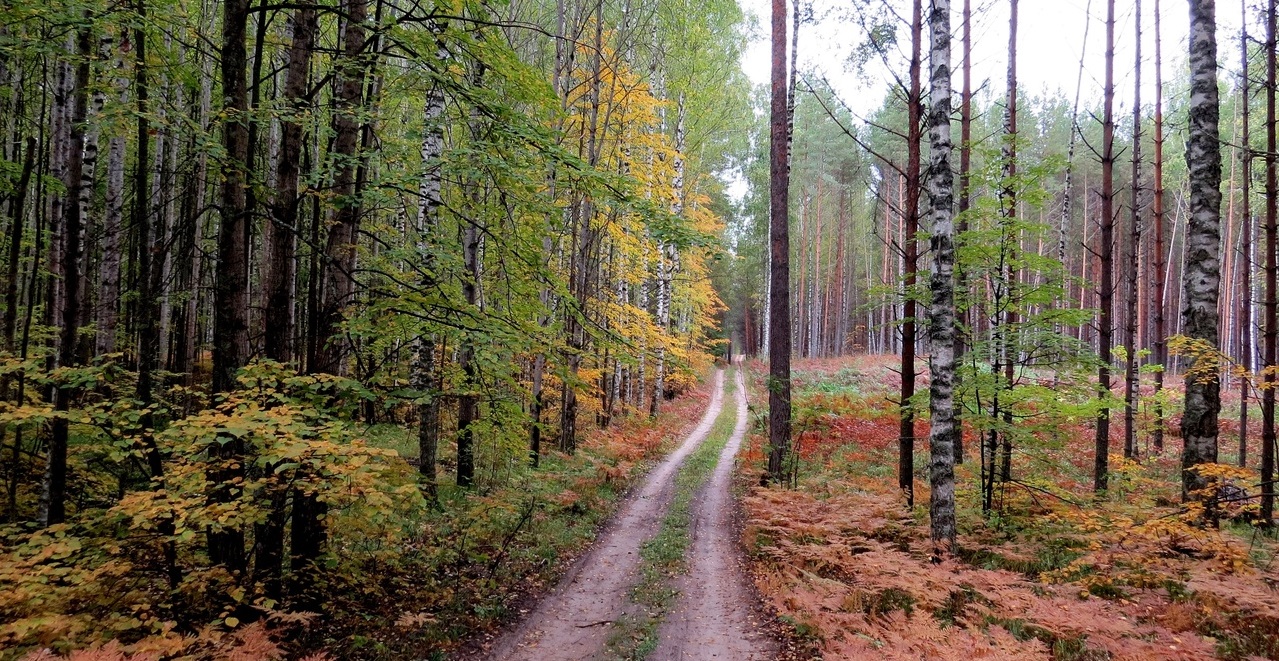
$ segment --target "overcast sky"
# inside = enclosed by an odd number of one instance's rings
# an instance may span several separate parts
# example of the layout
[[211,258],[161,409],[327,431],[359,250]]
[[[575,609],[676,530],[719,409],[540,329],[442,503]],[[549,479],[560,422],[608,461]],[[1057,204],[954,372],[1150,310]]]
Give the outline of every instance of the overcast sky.
[[[1019,9],[1018,74],[1020,86],[1030,94],[1060,91],[1068,98],[1074,95],[1086,25],[1088,29],[1082,88],[1083,101],[1100,99],[1104,76],[1105,0],[1075,0],[1021,0]],[[849,53],[865,38],[856,21],[835,17],[836,12],[849,12],[850,1],[812,0],[816,23],[801,25],[799,65],[825,76],[849,105],[862,113],[877,108],[887,87],[887,74],[882,68],[869,70],[866,76],[857,76],[846,64]],[[1006,79],[1009,0],[973,0],[973,67],[974,89],[985,82],[992,90],[1003,91]],[[1130,104],[1133,77],[1135,0],[1116,0],[1116,109]],[[1160,0],[1164,79],[1185,65],[1188,12],[1188,0]],[[769,76],[769,26],[771,7],[769,0],[740,0],[744,11],[755,16],[757,28],[743,59],[743,67],[753,82],[767,85]],[[1218,2],[1218,37],[1219,61],[1224,70],[1237,75],[1241,6],[1237,0]],[[1154,91],[1154,0],[1141,0],[1143,79],[1143,104],[1152,102]],[[962,0],[952,0],[953,56],[956,90],[960,84],[959,74]],[[925,0],[924,56],[927,77],[927,0]],[[909,0],[890,0],[908,18]],[[1260,26],[1250,27],[1253,37],[1260,36]],[[907,27],[902,30],[903,42],[909,39]]]

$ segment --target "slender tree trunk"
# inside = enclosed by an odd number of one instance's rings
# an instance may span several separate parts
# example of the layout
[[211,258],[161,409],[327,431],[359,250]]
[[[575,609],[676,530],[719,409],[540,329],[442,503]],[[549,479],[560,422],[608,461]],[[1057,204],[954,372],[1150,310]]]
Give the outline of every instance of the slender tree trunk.
[[[1242,204],[1243,225],[1241,243],[1241,261],[1242,294],[1238,317],[1240,332],[1239,360],[1247,373],[1255,367],[1252,358],[1255,352],[1252,342],[1252,289],[1253,249],[1252,245],[1253,221],[1251,214],[1251,176],[1252,156],[1250,126],[1249,38],[1245,21],[1241,28],[1240,43],[1241,62],[1240,95],[1242,102]],[[1239,467],[1247,467],[1249,388],[1249,377],[1245,374],[1240,376]],[[1247,0],[1241,0],[1241,15],[1247,16]],[[1162,374],[1157,372],[1157,385],[1162,385]]]
[[791,354],[788,201],[789,172],[787,135],[789,123],[787,109],[786,0],[772,0],[772,49],[770,139],[770,257],[769,350],[770,368],[768,384],[769,396],[769,434],[770,448],[767,477],[770,482],[780,482],[784,477],[784,462],[789,451],[791,432],[791,397],[790,364]]
[[270,210],[271,217],[264,230],[265,253],[262,269],[265,309],[264,353],[267,358],[284,363],[293,361],[294,311],[296,264],[296,237],[299,232],[299,214],[300,200],[298,190],[304,129],[302,124],[307,106],[307,82],[318,25],[317,9],[311,0],[301,0],[291,19],[292,37],[283,91],[284,100],[291,113],[282,118],[279,156],[276,162],[274,193]]
[[[85,184],[82,177],[90,70],[91,42],[89,27],[82,27],[72,40],[79,60],[75,70],[72,90],[69,139],[66,143],[53,145],[55,149],[64,149],[66,168],[63,182],[66,187],[64,224],[62,235],[53,239],[60,242],[64,269],[61,290],[61,313],[57,354],[59,366],[75,365],[79,322],[82,264],[81,248],[83,219],[81,215],[80,194]],[[66,418],[59,416],[52,420],[44,479],[40,502],[39,522],[45,526],[63,523],[66,519],[66,489],[69,424]],[[63,413],[69,411],[72,394],[66,386],[54,387],[54,410]]]
[[953,403],[955,314],[953,273],[955,260],[953,214],[953,176],[950,162],[951,148],[950,0],[932,0],[929,21],[931,40],[930,69],[931,104],[929,110],[930,140],[929,190],[931,223],[930,245],[934,266],[930,279],[932,298],[929,314],[930,366],[930,506],[931,536],[934,542],[953,546],[956,537],[954,479],[954,407]]
[[[302,121],[307,105],[307,81],[318,23],[315,5],[305,0],[296,7],[291,20],[292,37],[283,92],[285,102],[293,114],[283,117],[278,157],[275,161],[275,179],[269,211],[271,217],[264,227],[264,247],[261,266],[264,302],[264,354],[269,359],[288,364],[293,360],[294,311],[296,263],[296,239],[300,200],[298,193],[303,137]],[[268,597],[279,599],[283,591],[283,570],[287,493],[279,488],[272,496],[266,521],[257,526],[255,569]]]
[[311,372],[341,374],[345,372],[345,359],[349,349],[341,327],[344,315],[354,299],[357,242],[362,209],[357,190],[360,126],[359,115],[362,104],[366,74],[365,23],[367,19],[367,0],[344,0],[343,5],[346,14],[344,31],[343,56],[338,68],[335,97],[333,154],[337,165],[331,191],[336,197],[336,206],[329,220],[330,227],[325,248],[325,263],[317,333],[317,356],[310,368]]
[[102,260],[100,268],[96,322],[96,354],[101,355],[116,352],[119,314],[121,267],[120,258],[123,221],[126,140],[123,135],[109,137],[108,145],[104,224],[102,239]]
[[[670,329],[670,317],[672,290],[672,280],[678,257],[677,248],[672,242],[659,243],[658,274],[658,295],[656,324],[663,333],[668,333]],[[675,133],[672,188],[673,196],[670,206],[671,216],[680,217],[683,212],[684,180],[684,159],[682,154],[685,138],[685,105],[683,92],[677,102],[677,119]],[[657,350],[653,392],[649,413],[650,417],[655,417],[660,410],[660,403],[665,397],[666,347],[662,343]]]
[[[1019,0],[1010,0],[1010,11],[1005,129],[1005,140],[1003,157],[1004,171],[1004,187],[1002,192],[1006,230],[1009,234],[1010,249],[1005,259],[1006,272],[1004,276],[1006,305],[1002,333],[1002,345],[1005,388],[1011,393],[1015,383],[1015,370],[1019,357],[1019,345],[1016,341],[1018,317],[1016,291],[1018,284],[1017,256],[1020,250],[1019,239],[1021,233],[1017,223],[1017,143],[1018,135],[1017,102],[1017,41]],[[1006,482],[1011,481],[1011,463],[1012,445],[1009,432],[1002,433],[1000,480]],[[1005,406],[1002,412],[1006,428],[1011,429],[1013,422],[1011,406]]]
[[[1276,440],[1275,421],[1275,372],[1279,316],[1277,312],[1279,265],[1279,209],[1276,198],[1279,193],[1279,159],[1275,158],[1278,145],[1276,130],[1276,49],[1276,1],[1268,0],[1266,12],[1267,31],[1266,42],[1267,72],[1266,101],[1266,134],[1265,253],[1266,257],[1265,278],[1262,416],[1261,478],[1263,486],[1260,517],[1266,525],[1272,525],[1274,510],[1274,457]],[[1188,467],[1198,460],[1215,461],[1216,452],[1214,392],[1210,390],[1205,394],[1208,400],[1206,416],[1211,417],[1212,427],[1203,429],[1203,434],[1212,446],[1191,456],[1189,444],[1182,465]],[[1202,49],[1215,60],[1215,42],[1210,31],[1204,39],[1209,40]],[[1183,477],[1183,491],[1201,486],[1202,480],[1192,480],[1188,475]],[[1204,221],[1192,212],[1192,222],[1211,224],[1210,210],[1202,212]],[[1212,0],[1200,0],[1201,4],[1208,4],[1205,10],[1208,20],[1212,18]],[[1212,202],[1192,198],[1192,208]],[[1218,116],[1214,113],[1205,117],[1202,121],[1216,120]],[[1192,178],[1192,194],[1195,184],[1207,185]],[[1186,270],[1189,275],[1191,263],[1188,257]],[[1218,148],[1203,157],[1207,158],[1218,152]],[[1188,387],[1186,400],[1189,406],[1190,391]],[[1214,86],[1212,99],[1216,100],[1216,90]],[[1186,246],[1191,245],[1189,231]],[[1185,275],[1186,282],[1191,283],[1190,276]],[[1211,177],[1212,170],[1203,175]],[[1187,289],[1187,300],[1191,295]]]
[[1166,344],[1166,323],[1165,318],[1166,302],[1165,289],[1167,268],[1164,245],[1163,135],[1160,0],[1155,0],[1154,14],[1155,22],[1155,66],[1154,175],[1153,217],[1154,233],[1152,250],[1154,259],[1154,360],[1161,368],[1155,372],[1155,390],[1154,405],[1156,421],[1153,441],[1156,452],[1162,452],[1164,436],[1164,418],[1160,394],[1164,383],[1164,373],[1168,366]]
[[[967,214],[971,206],[970,178],[971,174],[971,135],[972,113],[971,62],[972,51],[971,0],[963,0],[963,54],[962,91],[960,116],[961,134],[960,145],[958,221],[956,242],[961,239],[968,228]],[[964,321],[967,316],[963,311],[957,311],[954,338],[955,381],[953,391],[961,387],[961,369],[966,351],[966,332]],[[954,434],[953,447],[955,464],[962,464],[964,460],[963,425],[963,405],[961,397],[953,397],[954,413]],[[963,295],[968,287],[964,270],[957,267],[955,271],[955,290]]]
[[[1188,137],[1186,159],[1189,172],[1189,220],[1185,240],[1186,252],[1183,280],[1183,331],[1190,339],[1202,341],[1215,348],[1219,341],[1218,301],[1220,284],[1219,255],[1220,248],[1221,158],[1218,123],[1219,117],[1215,7],[1215,0],[1190,0],[1189,64],[1190,68],[1190,98],[1188,110]],[[1183,498],[1192,497],[1194,492],[1207,486],[1207,480],[1195,471],[1196,465],[1217,462],[1218,414],[1220,410],[1219,377],[1215,358],[1206,357],[1214,367],[1186,374],[1185,404],[1181,427],[1184,444],[1182,466]],[[1274,123],[1269,121],[1268,146],[1272,149],[1268,163],[1268,223],[1270,247],[1274,248]],[[1274,43],[1273,0],[1268,18],[1270,44]],[[1267,325],[1269,357],[1273,358],[1273,323]],[[1267,317],[1273,322],[1273,304]],[[1267,273],[1271,285],[1274,270]],[[1273,90],[1268,105],[1273,108]]]
[[[35,158],[38,144],[36,138],[30,137],[26,140],[22,169],[17,186],[10,199],[9,212],[10,219],[8,252],[6,268],[5,291],[5,311],[3,319],[4,351],[14,353],[16,349],[15,343],[17,316],[22,239],[24,231],[26,212],[26,200],[30,183],[35,167]],[[7,387],[5,392],[0,392],[0,396],[8,396]]]
[[[1085,10],[1086,17],[1074,98],[1071,113],[1071,134],[1068,142],[1066,170],[1058,232],[1058,260],[1067,274],[1071,273],[1067,263],[1067,231],[1071,224],[1073,212],[1073,163],[1077,140],[1080,130],[1078,118],[1079,114],[1079,105],[1088,39],[1088,34],[1091,23],[1091,0],[1088,1]],[[1084,231],[1083,245],[1087,246],[1087,205],[1085,196]],[[1086,258],[1083,262],[1083,271],[1080,282],[1086,282]],[[1054,384],[1058,383],[1058,370],[1054,369]],[[1068,285],[1066,294],[1070,297],[1070,289]],[[1062,332],[1060,325],[1056,331]],[[1087,185],[1084,190],[1087,196]]]
[[914,298],[914,291],[917,280],[918,256],[917,242],[920,193],[920,167],[922,139],[922,126],[920,114],[922,110],[921,59],[922,43],[922,0],[914,0],[911,25],[912,47],[909,69],[909,88],[907,96],[907,138],[906,195],[903,219],[905,224],[902,237],[904,266],[904,290],[900,370],[901,378],[898,479],[900,489],[905,495],[908,508],[913,507],[914,431],[915,413],[910,401],[915,395],[915,357],[917,304]]
[[[442,192],[442,157],[444,153],[444,129],[445,95],[441,85],[435,83],[427,93],[423,114],[424,133],[421,156],[425,172],[419,184],[419,203],[416,220],[417,250],[420,261],[420,287],[430,289],[437,285],[436,266],[440,227],[440,211],[443,207]],[[413,367],[413,387],[419,392],[418,417],[419,469],[428,495],[432,500],[437,497],[437,462],[440,416],[440,362],[436,355],[438,339],[432,329],[427,329],[419,339]],[[444,67],[449,60],[449,52],[443,40],[446,25],[442,20],[428,24],[434,36],[438,66]],[[539,420],[534,419],[534,430],[540,430]],[[540,391],[535,387],[535,398],[540,398]],[[539,372],[534,379],[541,379]]]
[[1103,398],[1096,422],[1094,478],[1094,489],[1099,492],[1107,489],[1110,421],[1111,370],[1114,322],[1113,317],[1113,257],[1114,191],[1113,174],[1115,158],[1113,146],[1114,138],[1113,102],[1114,98],[1114,39],[1115,13],[1114,0],[1107,0],[1107,6],[1103,129],[1101,158],[1102,178],[1099,256],[1100,260],[1099,288],[1100,312],[1098,331],[1099,352],[1098,395]]
[[1129,234],[1126,259],[1126,313],[1124,342],[1127,348],[1125,359],[1125,397],[1124,430],[1125,434],[1124,457],[1132,459],[1136,452],[1136,433],[1135,424],[1137,384],[1136,357],[1138,347],[1136,343],[1138,268],[1138,251],[1140,240],[1140,226],[1139,207],[1140,203],[1141,151],[1141,23],[1140,0],[1136,0],[1134,14],[1136,44],[1135,49],[1133,127],[1131,154],[1131,180]]

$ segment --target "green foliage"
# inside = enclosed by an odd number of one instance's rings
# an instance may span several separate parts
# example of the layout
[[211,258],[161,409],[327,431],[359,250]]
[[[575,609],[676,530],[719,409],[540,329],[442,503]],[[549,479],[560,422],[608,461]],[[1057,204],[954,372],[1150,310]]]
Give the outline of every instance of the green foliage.
[[[368,393],[352,381],[328,376],[298,375],[277,364],[264,362],[252,365],[241,374],[237,389],[220,397],[212,407],[178,418],[161,431],[140,427],[138,409],[121,400],[105,400],[67,414],[87,436],[110,441],[108,460],[123,469],[153,450],[166,458],[164,475],[152,477],[150,487],[130,491],[109,507],[81,510],[74,524],[33,531],[23,526],[5,526],[0,572],[5,598],[0,603],[0,641],[18,649],[35,644],[63,646],[114,637],[128,641],[212,623],[231,627],[248,612],[265,616],[282,605],[262,592],[260,567],[243,576],[210,563],[205,550],[207,532],[227,530],[252,531],[291,499],[309,495],[328,506],[330,512],[358,518],[363,524],[353,539],[398,538],[407,532],[396,524],[426,507],[414,483],[396,478],[394,452],[372,448],[359,438],[349,420],[353,408]],[[211,476],[243,465],[228,500],[210,500]],[[45,408],[10,409],[6,424],[36,426],[46,418]],[[170,589],[163,580],[168,562],[175,563],[182,580]],[[108,375],[119,371],[100,367],[76,370],[81,375]],[[242,452],[226,458],[220,449],[235,442]],[[50,376],[60,380],[72,372],[64,369]]]

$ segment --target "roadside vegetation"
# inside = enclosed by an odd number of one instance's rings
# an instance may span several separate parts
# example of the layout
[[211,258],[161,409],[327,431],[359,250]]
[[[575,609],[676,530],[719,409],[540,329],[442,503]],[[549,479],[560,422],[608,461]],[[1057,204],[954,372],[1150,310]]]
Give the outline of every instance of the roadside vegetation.
[[[983,517],[975,457],[970,456],[956,471],[959,544],[954,557],[938,558],[929,539],[927,499],[908,509],[896,483],[898,408],[889,401],[896,380],[889,356],[801,362],[796,372],[795,488],[754,486],[764,468],[761,433],[752,435],[751,463],[743,475],[746,526],[743,535],[757,586],[790,629],[791,642],[807,656],[846,659],[990,658],[995,659],[1279,659],[1279,567],[1275,538],[1252,524],[1257,508],[1239,502],[1228,506],[1220,529],[1198,526],[1200,511],[1180,504],[1179,457],[1171,450],[1161,454],[1143,450],[1136,461],[1114,456],[1110,490],[1094,499],[1090,477],[1092,437],[1071,411],[1055,409],[1049,396],[1013,458],[1014,480],[997,485],[996,509]],[[927,494],[923,461],[915,465],[916,494]],[[1225,478],[1255,479],[1255,475],[1220,466]],[[926,424],[916,424],[916,436],[926,437]]]

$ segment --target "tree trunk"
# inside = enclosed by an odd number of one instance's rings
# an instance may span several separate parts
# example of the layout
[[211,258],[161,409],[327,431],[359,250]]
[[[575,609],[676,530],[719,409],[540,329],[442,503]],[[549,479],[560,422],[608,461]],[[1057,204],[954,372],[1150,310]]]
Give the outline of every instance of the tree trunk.
[[931,227],[930,244],[934,265],[930,280],[932,299],[929,315],[930,365],[930,509],[931,535],[934,542],[953,546],[956,535],[954,479],[954,407],[953,403],[955,314],[953,273],[955,261],[953,215],[953,177],[950,161],[951,150],[950,15],[950,0],[933,0],[929,20],[931,39],[930,71],[931,103],[929,111],[930,140],[929,193],[931,208]]
[[1133,129],[1131,152],[1131,180],[1129,234],[1126,258],[1126,314],[1124,340],[1127,350],[1125,360],[1125,397],[1124,430],[1125,434],[1124,457],[1132,459],[1136,452],[1136,433],[1135,424],[1137,384],[1136,356],[1138,348],[1135,341],[1137,320],[1138,254],[1140,239],[1140,219],[1139,215],[1141,164],[1141,25],[1140,0],[1136,0],[1134,12],[1135,36]]
[[[5,292],[5,311],[3,321],[4,351],[14,353],[16,349],[15,343],[17,319],[19,279],[22,239],[26,214],[26,199],[31,178],[35,168],[35,157],[38,143],[35,138],[29,137],[25,144],[25,154],[19,180],[10,200],[9,211],[10,220],[8,256],[6,267]],[[8,396],[8,392],[0,392],[0,396]]]
[[[1020,230],[1017,223],[1017,141],[1018,137],[1016,48],[1018,25],[1019,0],[1011,0],[1010,5],[1005,140],[1003,157],[1004,165],[1004,184],[1003,193],[1004,215],[1010,235],[1010,248],[1005,259],[1006,271],[1004,276],[1006,304],[1002,334],[1004,385],[1011,394],[1015,384],[1015,369],[1019,358],[1020,348],[1016,341],[1018,317],[1016,291],[1018,284],[1017,256],[1020,249]],[[1006,482],[1011,481],[1011,462],[1012,446],[1010,434],[1006,431],[1002,434],[1000,480]],[[1007,406],[1002,410],[1006,429],[1011,429],[1013,422],[1011,406]]]
[[[1185,241],[1185,263],[1183,275],[1183,332],[1190,338],[1217,348],[1219,334],[1218,303],[1220,280],[1219,253],[1220,249],[1221,159],[1218,124],[1219,118],[1215,8],[1215,0],[1190,0],[1189,64],[1190,68],[1190,98],[1188,110],[1188,137],[1186,159],[1189,172],[1189,218]],[[1219,378],[1215,357],[1201,357],[1213,367],[1186,374],[1185,404],[1181,427],[1184,444],[1182,467],[1183,498],[1187,498],[1209,483],[1193,469],[1201,463],[1215,463],[1217,458],[1218,414],[1220,410]],[[1272,150],[1268,159],[1268,242],[1274,247],[1274,159]],[[1269,357],[1273,358],[1273,323],[1267,325]],[[1270,41],[1273,46],[1273,0],[1268,20]],[[1268,146],[1274,148],[1274,123],[1269,121]],[[1273,283],[1273,269],[1267,272],[1268,284]],[[1273,90],[1267,104],[1273,108]],[[1273,320],[1271,304],[1269,320]]]
[[338,67],[335,96],[333,153],[337,168],[332,184],[332,192],[336,199],[336,206],[329,220],[330,227],[325,248],[325,262],[318,325],[312,332],[317,333],[315,358],[308,371],[335,375],[345,373],[345,360],[348,349],[341,327],[344,315],[354,299],[357,240],[362,210],[357,189],[358,152],[360,132],[359,114],[362,105],[366,69],[365,38],[367,0],[344,0],[345,18],[343,56]]
[[267,358],[284,363],[293,361],[294,311],[296,264],[296,237],[299,232],[298,213],[301,200],[298,194],[303,133],[302,123],[307,106],[307,82],[318,25],[316,6],[308,0],[303,0],[294,12],[291,23],[292,37],[283,92],[285,102],[293,114],[284,116],[281,123],[280,152],[277,160],[270,222],[266,223],[264,242],[266,247],[262,269],[265,309],[264,353]]
[[[1276,132],[1276,48],[1276,1],[1268,0],[1266,14],[1267,29],[1266,54],[1267,58],[1266,117],[1267,147],[1265,161],[1266,170],[1265,221],[1266,256],[1265,279],[1262,414],[1261,478],[1263,486],[1259,516],[1266,525],[1272,525],[1274,509],[1274,458],[1276,438],[1275,423],[1275,372],[1279,316],[1277,312],[1277,279],[1279,272],[1279,216],[1276,197],[1279,193],[1278,161],[1275,150],[1279,147]],[[1213,407],[1215,391],[1207,391],[1207,416],[1211,418],[1211,427],[1204,425],[1203,436],[1211,440],[1202,442],[1206,450],[1191,457],[1189,442],[1183,460],[1183,467],[1190,467],[1192,460],[1216,460],[1216,411]],[[1215,60],[1215,36],[1209,31],[1206,45],[1200,48]],[[1195,488],[1200,483],[1183,476],[1183,490]],[[1213,8],[1211,0],[1199,0],[1208,5],[1205,11],[1210,20]],[[1192,222],[1209,222],[1213,219],[1204,211],[1205,221],[1199,221],[1198,215],[1192,215]],[[1201,121],[1213,120],[1212,127],[1216,126],[1217,116],[1214,112]],[[1186,283],[1191,282],[1189,273],[1191,265],[1188,252]],[[1214,148],[1204,159],[1220,151],[1215,145],[1216,134],[1214,130]],[[1196,180],[1192,179],[1192,195],[1195,191]],[[1190,391],[1188,387],[1186,400],[1189,406]],[[1212,99],[1216,101],[1216,90],[1214,86]],[[1191,245],[1188,232],[1187,247]],[[1217,181],[1221,177],[1218,166]],[[1192,202],[1206,203],[1192,198]]]
[[[1244,101],[1242,108],[1242,208],[1243,224],[1241,242],[1241,261],[1242,294],[1238,315],[1240,344],[1238,358],[1246,373],[1254,368],[1253,357],[1251,313],[1252,309],[1252,277],[1253,262],[1251,202],[1251,172],[1252,158],[1250,124],[1250,103]],[[1239,377],[1240,395],[1239,446],[1238,463],[1240,467],[1247,467],[1249,388],[1249,376],[1245,374]],[[1241,72],[1240,81],[1240,98],[1247,100],[1250,96],[1248,35],[1246,21],[1240,35]],[[1241,0],[1242,15],[1247,15],[1246,0]],[[1162,385],[1162,374],[1157,374],[1157,385]]]
[[913,295],[917,279],[918,257],[917,241],[919,214],[922,131],[921,53],[922,49],[922,0],[914,0],[911,25],[912,47],[909,68],[909,89],[907,95],[907,150],[905,203],[903,217],[904,225],[902,241],[903,247],[904,292],[900,368],[901,375],[898,476],[900,490],[905,494],[907,507],[913,507],[914,422],[915,416],[911,401],[915,393],[915,357],[917,304]]
[[[963,0],[963,54],[962,91],[960,116],[961,134],[960,145],[958,223],[956,231],[958,241],[968,229],[967,213],[971,205],[970,179],[971,173],[971,135],[972,113],[971,63],[972,49],[971,14],[971,0]],[[953,334],[955,373],[954,390],[961,386],[961,368],[966,352],[964,314],[957,311],[956,328]],[[960,397],[953,397],[954,437],[953,442],[954,464],[964,463],[963,424],[962,416],[963,406]],[[955,290],[963,293],[968,287],[963,269],[955,268]]]
[[[213,392],[226,392],[235,388],[237,371],[248,361],[248,284],[249,214],[246,192],[248,185],[248,119],[246,27],[249,10],[248,0],[227,0],[223,5],[222,83],[224,106],[223,145],[227,155],[222,168],[221,203],[221,224],[218,240],[218,268],[214,291]],[[244,475],[242,441],[233,438],[222,444],[209,478],[214,487],[209,497],[215,503],[226,503],[233,499],[232,483]],[[232,571],[242,571],[246,565],[243,530],[232,528],[209,532],[209,556],[213,564],[222,564]]]
[[[436,257],[440,228],[440,210],[442,206],[442,158],[444,151],[444,125],[445,97],[442,85],[434,84],[427,93],[423,113],[424,134],[421,152],[424,174],[419,184],[416,232],[418,256],[420,260],[420,285],[425,291],[437,286]],[[413,386],[418,392],[419,402],[417,406],[419,453],[419,468],[428,496],[432,499],[437,498],[437,461],[440,415],[440,361],[436,358],[438,339],[432,329],[427,329],[419,339],[412,372]],[[436,57],[442,69],[449,60],[449,53],[442,37],[446,24],[440,20],[427,25],[435,37]]]
[[[1076,89],[1071,112],[1071,133],[1067,148],[1065,181],[1063,189],[1061,214],[1058,230],[1058,260],[1066,274],[1072,273],[1067,264],[1067,231],[1071,224],[1073,212],[1073,163],[1079,129],[1079,106],[1089,29],[1091,25],[1091,0],[1085,7],[1086,19],[1076,84]],[[1084,233],[1083,245],[1087,245],[1087,205],[1085,196]],[[1086,282],[1086,271],[1087,259],[1083,263],[1082,282]],[[1067,300],[1073,299],[1069,284],[1066,289]],[[1058,370],[1054,369],[1054,385],[1058,380]],[[1060,334],[1063,330],[1059,324],[1057,330]],[[1087,186],[1083,188],[1087,196]]]
[[[57,356],[59,366],[73,366],[76,361],[81,283],[82,206],[79,202],[81,192],[86,185],[82,178],[91,52],[89,27],[83,27],[70,39],[74,44],[79,61],[76,66],[71,94],[68,141],[61,144],[54,143],[54,149],[63,150],[66,166],[63,183],[66,187],[64,221],[61,236],[55,235],[54,240],[62,244],[63,278],[61,289],[61,312]],[[65,417],[59,416],[51,421],[48,454],[40,501],[39,523],[46,526],[63,523],[66,519],[66,490],[69,423]],[[72,394],[67,387],[55,387],[53,395],[55,412],[69,412]]]
[[769,439],[770,445],[767,480],[780,483],[785,474],[784,462],[789,452],[791,432],[791,397],[790,364],[791,354],[788,201],[789,169],[787,87],[786,25],[787,21],[785,0],[772,0],[772,48],[770,126],[770,232],[769,369]]
[[1107,0],[1107,6],[1103,127],[1101,160],[1102,178],[1099,256],[1100,260],[1099,288],[1100,312],[1098,327],[1099,358],[1098,379],[1098,394],[1103,400],[1096,422],[1094,477],[1094,491],[1104,491],[1107,487],[1110,420],[1110,409],[1107,402],[1111,395],[1111,370],[1113,338],[1113,249],[1114,193],[1113,174],[1115,157],[1113,148],[1114,136],[1113,102],[1114,98],[1114,39],[1115,15],[1114,0]]
[[1167,267],[1165,259],[1164,237],[1163,139],[1161,46],[1160,0],[1155,0],[1154,14],[1155,24],[1155,67],[1154,170],[1153,222],[1154,226],[1153,246],[1154,268],[1154,354],[1153,359],[1161,368],[1155,372],[1155,385],[1154,410],[1156,419],[1153,442],[1156,452],[1162,452],[1164,436],[1164,419],[1161,401],[1159,394],[1163,389],[1164,373],[1168,366],[1167,361],[1165,317],[1166,303],[1165,288]]

